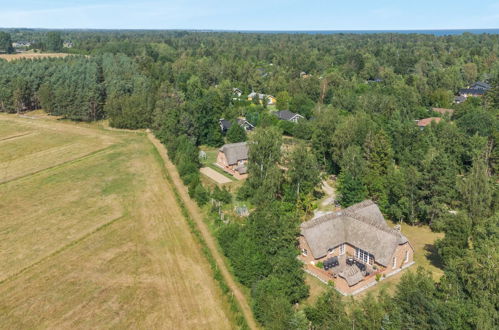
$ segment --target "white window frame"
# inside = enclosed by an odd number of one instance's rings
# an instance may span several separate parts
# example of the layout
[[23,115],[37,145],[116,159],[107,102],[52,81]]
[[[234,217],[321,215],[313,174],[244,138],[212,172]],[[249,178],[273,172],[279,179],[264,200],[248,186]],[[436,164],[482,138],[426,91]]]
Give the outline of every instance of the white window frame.
[[302,247],[301,252],[303,256],[308,256],[308,253],[307,249],[303,248]]
[[345,253],[345,245],[343,242],[341,245],[340,243],[339,249],[339,253],[340,255],[344,255]]
[[392,268],[396,268],[397,264],[396,259],[396,257],[393,257],[392,264]]
[[405,252],[405,256],[404,261],[406,264],[409,260],[409,251],[407,250]]
[[369,263],[370,259],[370,254],[366,251],[363,250],[359,248],[356,248],[356,258],[364,262],[365,263]]

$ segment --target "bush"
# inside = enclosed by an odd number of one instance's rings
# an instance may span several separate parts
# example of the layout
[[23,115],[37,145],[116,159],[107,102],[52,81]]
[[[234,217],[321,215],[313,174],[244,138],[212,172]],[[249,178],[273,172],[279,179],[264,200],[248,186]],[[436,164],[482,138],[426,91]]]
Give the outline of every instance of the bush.
[[229,204],[232,200],[232,196],[228,190],[225,187],[221,189],[217,186],[216,185],[212,193],[212,198],[225,204]]
[[205,205],[209,200],[209,195],[205,188],[203,187],[201,183],[200,183],[195,187],[194,192],[194,196],[193,196],[197,203],[201,206]]
[[232,125],[227,132],[227,142],[232,143],[243,142],[247,140],[247,137],[245,129],[238,124],[237,122],[233,122]]
[[323,262],[319,261],[318,263],[317,261],[316,267],[320,268],[321,269],[325,268],[324,267],[324,266]]

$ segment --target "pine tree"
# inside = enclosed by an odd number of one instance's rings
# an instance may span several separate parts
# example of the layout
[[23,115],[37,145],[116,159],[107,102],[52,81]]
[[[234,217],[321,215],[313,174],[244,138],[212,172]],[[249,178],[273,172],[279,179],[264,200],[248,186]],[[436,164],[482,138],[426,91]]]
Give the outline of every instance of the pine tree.
[[460,193],[464,207],[475,224],[480,222],[484,218],[490,215],[491,211],[492,191],[486,161],[481,158],[476,158],[470,171],[465,177],[459,186]]
[[340,196],[340,202],[342,206],[347,207],[356,203],[363,201],[367,196],[367,190],[365,186],[361,180],[353,176],[348,172],[342,171],[339,176],[338,181],[338,189]]

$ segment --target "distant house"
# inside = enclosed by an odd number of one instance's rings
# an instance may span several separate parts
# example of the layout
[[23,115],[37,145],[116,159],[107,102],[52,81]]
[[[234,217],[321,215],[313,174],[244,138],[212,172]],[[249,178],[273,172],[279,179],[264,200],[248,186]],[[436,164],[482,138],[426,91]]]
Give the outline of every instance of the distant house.
[[[238,125],[245,129],[246,131],[250,131],[254,129],[256,127],[244,118],[238,118],[236,121]],[[232,122],[228,120],[224,119],[220,119],[219,124],[222,132],[225,133],[229,130],[232,125]]]
[[280,110],[273,113],[277,116],[278,119],[283,120],[284,120],[296,123],[300,120],[305,118],[302,115],[295,113],[289,110]]
[[483,89],[469,88],[464,88],[466,89],[461,89],[459,90],[459,94],[460,96],[469,97],[479,97],[483,96],[486,92],[487,91]]
[[450,118],[453,114],[454,112],[454,109],[440,108],[432,108],[432,111],[439,113],[442,115],[449,115]]
[[301,252],[300,260],[304,263],[305,270],[325,283],[332,281],[339,292],[345,295],[354,295],[377,283],[376,278],[391,276],[414,264],[413,260],[414,250],[408,240],[400,231],[400,226],[391,229],[387,224],[377,205],[369,199],[337,212],[330,212],[301,224],[301,234],[299,241]]
[[437,117],[429,117],[431,118],[427,118],[421,119],[416,121],[417,126],[423,129],[427,126],[434,122],[438,124],[442,119],[443,118]]
[[487,83],[478,81],[467,88],[461,89],[459,91],[459,96],[466,97],[464,98],[471,97],[480,97],[484,95],[487,91],[491,89],[491,86]]
[[232,91],[233,95],[237,96],[237,98],[240,98],[242,94],[242,91],[238,88],[233,88]]
[[217,158],[217,165],[227,172],[233,175],[238,179],[245,178],[247,175],[248,149],[249,150],[247,142],[241,142],[239,143],[226,144],[220,148]]
[[491,85],[487,84],[489,83],[481,82],[480,81],[471,85],[469,88],[474,89],[481,89],[486,90],[486,91],[491,89]]
[[382,79],[378,78],[373,78],[375,79],[370,79],[366,81],[369,83],[379,83],[383,81]]
[[275,105],[276,103],[276,99],[274,96],[253,92],[248,95],[248,101],[251,101],[256,98],[259,99],[260,104],[261,104],[265,101],[263,100],[267,100],[267,105]]

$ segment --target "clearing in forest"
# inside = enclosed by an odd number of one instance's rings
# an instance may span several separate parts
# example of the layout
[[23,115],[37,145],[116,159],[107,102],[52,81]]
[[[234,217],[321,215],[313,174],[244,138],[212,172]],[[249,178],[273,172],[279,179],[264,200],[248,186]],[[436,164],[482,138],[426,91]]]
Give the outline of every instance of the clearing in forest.
[[64,122],[47,119],[32,119],[0,114],[0,316],[0,329],[32,328],[118,328],[227,329],[232,327],[227,304],[198,245],[183,217],[172,190],[163,174],[159,155],[144,133],[112,131],[93,125]]
[[49,58],[61,58],[67,56],[71,54],[61,53],[43,53],[25,52],[21,52],[23,53],[7,54],[0,54],[0,59],[5,59],[3,60],[11,61],[19,59],[28,59]]

